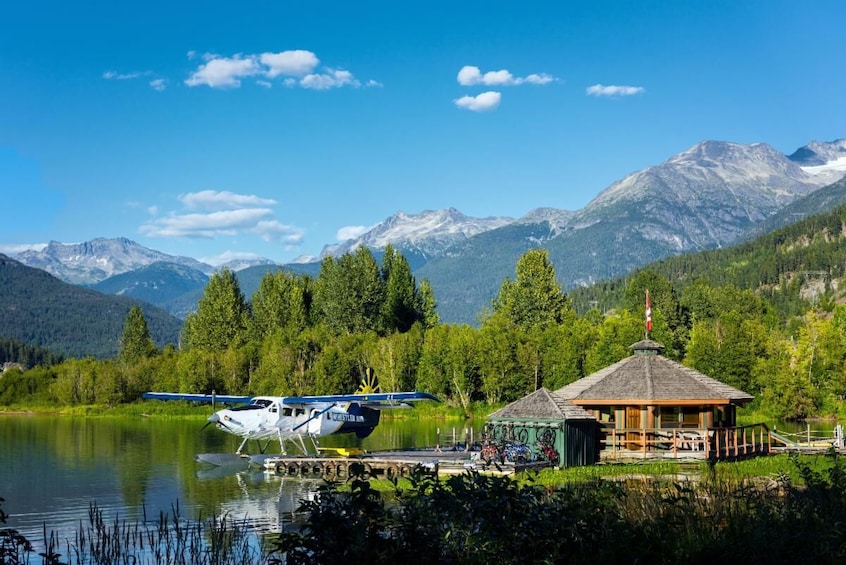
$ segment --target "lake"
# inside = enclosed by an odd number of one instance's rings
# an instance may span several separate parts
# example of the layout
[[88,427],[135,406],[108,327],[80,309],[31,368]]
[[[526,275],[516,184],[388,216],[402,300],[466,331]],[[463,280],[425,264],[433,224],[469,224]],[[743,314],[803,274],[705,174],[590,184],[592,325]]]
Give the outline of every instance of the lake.
[[[6,499],[1,508],[10,516],[5,527],[15,528],[41,548],[44,528],[57,533],[62,541],[73,536],[81,523],[87,528],[90,505],[95,504],[102,510],[108,524],[116,518],[130,522],[157,522],[162,512],[171,514],[177,505],[181,518],[196,519],[227,514],[234,519],[245,519],[249,526],[260,532],[278,531],[292,519],[292,511],[321,484],[319,480],[282,477],[255,469],[236,471],[208,466],[194,461],[196,453],[233,453],[239,444],[238,438],[212,428],[201,431],[203,420],[131,418],[87,418],[35,415],[0,415],[0,497]],[[348,435],[323,438],[321,447],[361,445],[369,451],[430,446],[439,443],[444,446],[451,445],[453,428],[459,441],[463,441],[466,422],[462,420],[421,421],[407,419],[382,421],[370,437],[360,440]],[[484,422],[474,422],[476,439]]]

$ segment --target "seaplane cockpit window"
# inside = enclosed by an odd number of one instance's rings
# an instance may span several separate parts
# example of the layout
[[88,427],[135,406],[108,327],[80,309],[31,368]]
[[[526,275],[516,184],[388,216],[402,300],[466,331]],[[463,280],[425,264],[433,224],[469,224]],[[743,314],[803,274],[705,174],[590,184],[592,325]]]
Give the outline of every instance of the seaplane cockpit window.
[[278,404],[274,403],[269,407],[269,412],[272,413],[278,413]]
[[301,408],[296,408],[295,411],[295,416],[301,416],[305,414],[305,409]]
[[270,405],[272,401],[268,399],[253,399],[249,404],[238,406],[231,408],[232,411],[239,411],[252,410],[263,409]]
[[292,416],[293,413],[292,409],[287,407],[283,407],[282,411],[282,415],[285,416],[289,417]]

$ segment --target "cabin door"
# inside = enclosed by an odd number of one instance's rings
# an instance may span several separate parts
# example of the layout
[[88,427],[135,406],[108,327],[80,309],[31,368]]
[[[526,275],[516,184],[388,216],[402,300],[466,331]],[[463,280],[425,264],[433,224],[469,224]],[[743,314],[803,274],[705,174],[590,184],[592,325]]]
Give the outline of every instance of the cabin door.
[[626,411],[627,448],[631,450],[637,450],[642,448],[642,435],[640,431],[642,428],[642,412],[640,407],[627,406]]

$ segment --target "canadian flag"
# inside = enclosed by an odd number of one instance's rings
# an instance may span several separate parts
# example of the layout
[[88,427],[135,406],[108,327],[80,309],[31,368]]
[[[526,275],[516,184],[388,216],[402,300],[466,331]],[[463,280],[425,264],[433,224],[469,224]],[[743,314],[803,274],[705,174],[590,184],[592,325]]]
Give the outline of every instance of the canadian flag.
[[647,332],[652,331],[652,315],[649,294],[648,289],[646,292],[646,308],[645,312],[646,318],[646,328]]

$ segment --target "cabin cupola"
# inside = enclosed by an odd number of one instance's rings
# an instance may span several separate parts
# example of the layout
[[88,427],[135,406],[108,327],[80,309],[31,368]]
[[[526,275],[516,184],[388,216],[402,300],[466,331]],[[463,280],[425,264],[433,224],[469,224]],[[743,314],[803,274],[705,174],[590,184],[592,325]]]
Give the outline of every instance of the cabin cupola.
[[658,342],[649,339],[645,339],[631,345],[630,347],[634,352],[635,355],[651,356],[660,355],[665,348],[665,346]]

